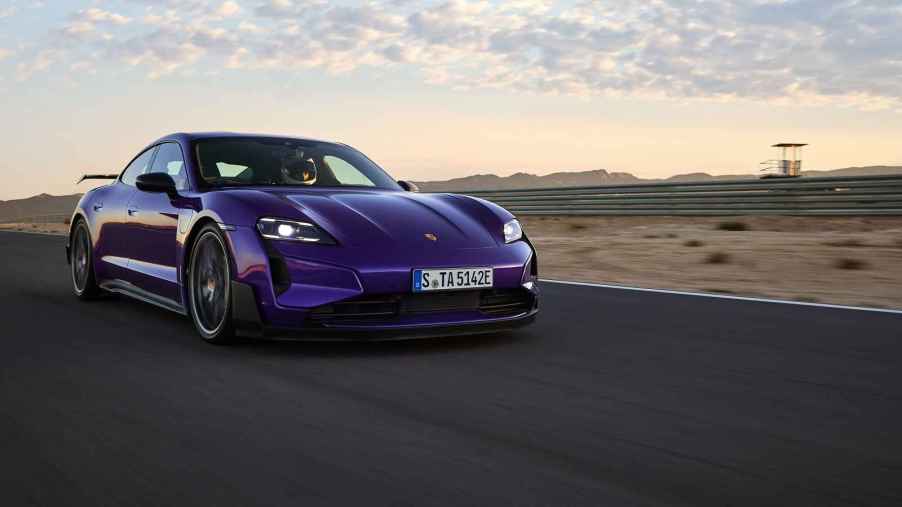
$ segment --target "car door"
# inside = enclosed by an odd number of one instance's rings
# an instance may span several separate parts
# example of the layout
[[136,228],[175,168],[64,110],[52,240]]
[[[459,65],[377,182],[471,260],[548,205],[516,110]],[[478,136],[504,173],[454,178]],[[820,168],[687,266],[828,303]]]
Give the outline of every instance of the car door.
[[114,184],[104,188],[92,204],[92,209],[86,211],[94,214],[96,242],[95,254],[98,261],[96,265],[98,281],[122,280],[132,282],[131,271],[127,268],[131,253],[128,248],[127,206],[136,190],[135,183],[136,178],[147,171],[151,164],[156,147],[144,151],[132,160]]
[[[164,193],[136,190],[132,195],[127,207],[127,221],[131,255],[129,265],[136,286],[153,294],[177,303],[181,302],[177,261],[178,249],[179,198],[174,198]],[[186,191],[188,182],[184,160],[179,143],[164,143],[159,145],[152,164],[147,173],[166,173],[173,177],[178,191]]]

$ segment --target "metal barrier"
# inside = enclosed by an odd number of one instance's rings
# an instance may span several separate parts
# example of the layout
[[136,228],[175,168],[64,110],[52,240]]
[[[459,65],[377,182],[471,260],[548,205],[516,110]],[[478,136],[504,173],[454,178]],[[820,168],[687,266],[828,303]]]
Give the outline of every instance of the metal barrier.
[[902,215],[902,175],[884,176],[791,178],[787,179],[732,180],[697,182],[658,183],[581,187],[466,191],[461,193],[490,200],[519,215],[827,215],[831,216]]
[[[790,179],[730,180],[698,182],[656,183],[582,187],[463,191],[459,193],[480,197],[494,202],[519,215],[810,215],[840,216],[902,215],[902,175],[883,176],[794,178]],[[0,220],[0,223],[65,223],[71,215],[58,213]]]

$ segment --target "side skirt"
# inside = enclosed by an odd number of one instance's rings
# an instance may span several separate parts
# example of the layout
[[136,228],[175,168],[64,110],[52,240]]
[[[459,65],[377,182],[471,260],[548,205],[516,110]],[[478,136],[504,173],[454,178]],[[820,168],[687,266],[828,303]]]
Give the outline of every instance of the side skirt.
[[187,317],[187,310],[178,302],[157,295],[140,288],[126,281],[120,280],[113,280],[103,282],[99,285],[101,289],[114,293],[122,294],[140,301],[151,304]]

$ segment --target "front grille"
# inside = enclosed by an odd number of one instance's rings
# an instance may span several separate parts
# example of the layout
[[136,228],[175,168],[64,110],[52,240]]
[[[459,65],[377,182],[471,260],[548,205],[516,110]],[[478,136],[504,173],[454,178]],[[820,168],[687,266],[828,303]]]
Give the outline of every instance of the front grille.
[[448,311],[459,311],[478,310],[480,305],[480,291],[462,291],[460,292],[430,293],[407,294],[401,297],[400,313],[405,314],[415,314],[430,313]]
[[513,316],[529,311],[534,303],[534,295],[523,289],[491,289],[468,291],[370,296],[317,307],[311,311],[310,317],[312,321],[321,323],[334,322],[391,322],[401,316],[448,312],[478,311],[484,315],[495,317]]

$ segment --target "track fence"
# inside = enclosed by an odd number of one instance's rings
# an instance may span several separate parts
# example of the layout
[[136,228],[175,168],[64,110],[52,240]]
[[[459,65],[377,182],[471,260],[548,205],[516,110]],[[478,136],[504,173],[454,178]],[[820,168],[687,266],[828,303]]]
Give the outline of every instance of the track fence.
[[885,176],[797,178],[789,179],[734,180],[554,188],[468,191],[460,192],[492,201],[519,215],[816,215],[836,216],[902,215],[902,175]]
[[[479,190],[458,192],[492,201],[519,215],[686,215],[690,216],[767,215],[859,216],[902,215],[902,175],[883,176],[802,178],[665,183],[500,190]],[[70,220],[71,214],[55,213],[3,219],[0,223],[63,224]]]

